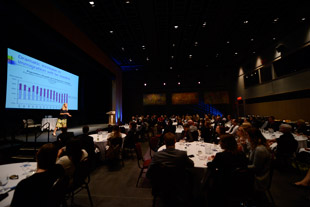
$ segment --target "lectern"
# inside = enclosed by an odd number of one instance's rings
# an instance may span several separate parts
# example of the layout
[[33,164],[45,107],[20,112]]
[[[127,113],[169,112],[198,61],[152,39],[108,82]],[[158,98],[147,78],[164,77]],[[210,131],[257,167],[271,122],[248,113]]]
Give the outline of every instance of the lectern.
[[114,125],[115,123],[115,111],[108,111],[110,112],[105,113],[109,115],[109,123],[110,125]]

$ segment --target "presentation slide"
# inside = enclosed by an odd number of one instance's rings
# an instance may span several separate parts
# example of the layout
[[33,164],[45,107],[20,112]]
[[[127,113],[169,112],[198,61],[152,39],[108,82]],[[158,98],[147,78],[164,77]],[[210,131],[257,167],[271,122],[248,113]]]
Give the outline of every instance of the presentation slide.
[[5,108],[24,109],[51,109],[60,110],[63,103],[68,103],[69,110],[78,110],[78,85],[79,77],[75,75],[43,62],[18,52],[8,48],[7,77],[6,100]]

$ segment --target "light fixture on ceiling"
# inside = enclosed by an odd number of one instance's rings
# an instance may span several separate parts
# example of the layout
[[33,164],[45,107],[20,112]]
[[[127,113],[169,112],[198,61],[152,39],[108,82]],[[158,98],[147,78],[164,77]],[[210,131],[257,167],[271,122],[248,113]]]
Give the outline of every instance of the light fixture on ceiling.
[[94,1],[89,1],[89,3],[93,8],[95,5]]
[[174,59],[174,56],[171,56],[171,59]]
[[132,62],[132,60],[133,59],[129,58],[129,61]]
[[178,29],[178,25],[175,25],[174,28],[177,29]]
[[166,84],[164,81],[163,85],[165,86]]
[[122,49],[120,50],[125,51],[125,48],[123,47],[120,48]]
[[246,20],[242,23],[246,24],[250,21]]
[[254,38],[249,39],[253,42],[254,40]]
[[201,83],[199,80],[198,82],[199,86]]
[[227,44],[231,43],[229,42],[231,41],[227,41]]
[[276,40],[275,36],[274,38],[273,36],[273,40]]
[[191,53],[189,56],[190,60],[192,57]]
[[253,76],[253,74],[250,75]]
[[174,67],[170,66],[170,70],[174,69],[172,68]]
[[147,83],[144,83],[144,86],[147,86]]
[[274,19],[273,22],[278,22],[279,20],[278,16],[277,18]]
[[194,44],[194,46],[198,46],[198,42],[196,41]]
[[207,23],[205,21],[202,25],[202,27],[205,27]]
[[178,82],[178,86],[179,85],[182,83]]
[[149,61],[150,60],[147,56],[146,59],[146,61]]
[[233,53],[236,55],[238,55],[238,52]]
[[145,49],[145,45],[142,45],[142,49]]
[[301,21],[305,21],[306,19],[304,16],[301,20]]
[[109,31],[111,35],[112,34],[115,32],[112,30]]
[[173,42],[172,47],[175,47],[175,44]]
[[129,4],[131,2],[128,0],[124,2],[127,4]]
[[253,55],[254,54],[257,52],[253,51]]

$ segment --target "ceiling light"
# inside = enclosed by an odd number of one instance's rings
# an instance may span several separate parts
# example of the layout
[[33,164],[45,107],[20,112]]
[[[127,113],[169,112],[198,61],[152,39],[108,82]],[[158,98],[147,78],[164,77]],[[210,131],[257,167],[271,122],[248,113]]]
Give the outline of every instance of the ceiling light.
[[112,35],[114,31],[112,30],[109,31]]
[[144,86],[147,86],[146,82],[145,84],[144,82]]
[[189,58],[192,58],[192,55],[190,53]]
[[248,76],[245,77],[248,78]]
[[142,45],[142,49],[145,49],[145,47],[146,46]]
[[166,84],[164,81],[163,85],[165,86]]
[[178,86],[179,85],[182,83],[178,82]]
[[200,80],[199,82],[198,80],[198,84],[201,84]]
[[253,76],[253,74],[250,75]]
[[149,61],[149,59],[150,58],[146,57],[146,61]]
[[198,42],[196,42],[195,41],[194,46],[197,46],[198,44]]
[[128,4],[131,2],[129,1],[124,2],[127,4]]
[[238,55],[238,52],[235,52],[235,55]]
[[304,17],[300,20],[305,21],[307,19]]
[[171,59],[174,59],[174,56],[171,56]]
[[138,71],[138,68],[136,68],[136,71]]
[[253,37],[252,39],[251,37],[251,41],[254,41]]
[[274,38],[273,36],[273,40],[276,40],[275,36]]
[[89,1],[89,4],[94,5],[94,1]]
[[171,71],[173,68],[171,65],[170,67]]
[[247,24],[248,22],[248,20],[246,20],[242,23]]
[[174,28],[177,29],[178,27],[178,25],[175,25]]
[[227,41],[227,44],[231,43],[229,42],[231,41]]
[[172,47],[175,47],[175,44],[173,42]]
[[133,59],[129,58],[129,61],[132,62],[132,60]]
[[206,22],[204,22],[202,26],[205,27],[206,26]]
[[280,19],[278,18],[276,18],[272,21],[276,22]]
[[124,51],[126,49],[123,47],[121,47],[121,50]]
[[216,57],[219,57],[219,54],[217,52]]
[[253,51],[253,55],[254,54],[257,52]]

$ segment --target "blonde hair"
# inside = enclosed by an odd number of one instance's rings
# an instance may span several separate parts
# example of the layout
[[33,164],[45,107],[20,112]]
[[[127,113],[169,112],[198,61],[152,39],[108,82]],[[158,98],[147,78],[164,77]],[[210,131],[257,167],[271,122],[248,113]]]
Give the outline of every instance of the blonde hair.
[[[60,109],[64,110],[68,110],[68,106],[67,103],[63,103],[62,108]],[[66,104],[67,107],[65,107]]]

